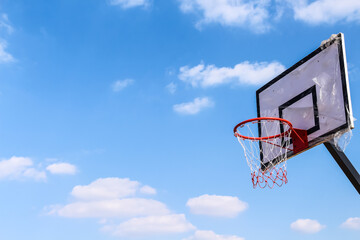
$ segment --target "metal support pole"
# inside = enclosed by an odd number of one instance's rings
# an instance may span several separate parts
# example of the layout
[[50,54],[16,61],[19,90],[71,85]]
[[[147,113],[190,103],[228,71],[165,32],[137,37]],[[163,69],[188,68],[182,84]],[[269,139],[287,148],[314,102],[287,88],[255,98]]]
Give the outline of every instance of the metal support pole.
[[325,142],[324,144],[327,149],[336,161],[345,174],[352,184],[359,194],[360,194],[360,175],[346,156],[344,152],[338,150],[334,144],[330,142]]

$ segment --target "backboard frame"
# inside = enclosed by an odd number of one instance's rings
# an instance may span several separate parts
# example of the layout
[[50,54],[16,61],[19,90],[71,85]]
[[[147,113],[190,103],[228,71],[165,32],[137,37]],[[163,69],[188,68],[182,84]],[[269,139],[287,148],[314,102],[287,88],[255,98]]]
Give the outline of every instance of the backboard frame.
[[[326,44],[321,46],[299,61],[256,91],[257,111],[257,117],[268,117],[266,116],[261,116],[260,101],[259,97],[261,93],[305,63],[307,62],[326,49],[334,44],[337,44],[339,61],[342,90],[346,122],[342,125],[310,141],[309,142],[309,148],[304,150],[305,151],[330,140],[335,133],[349,129],[353,129],[354,127],[350,95],[345,48],[344,41],[344,37],[342,33],[339,33],[335,39],[330,39]],[[279,117],[282,118],[282,113],[287,107],[306,96],[310,95],[312,97],[315,123],[313,128],[307,129],[309,135],[319,129],[319,117],[317,103],[317,98],[315,88],[315,86],[312,86],[286,102],[280,105],[278,110],[279,112]],[[276,164],[281,157],[271,160],[265,163],[263,161],[263,157],[261,154],[260,158],[263,163],[262,170],[266,170],[270,164]],[[304,151],[302,151],[293,155],[292,151],[288,153],[288,159]],[[258,129],[259,133],[259,137],[261,137],[261,128],[259,125]],[[281,128],[279,132],[284,132]],[[262,148],[261,144],[259,147]]]

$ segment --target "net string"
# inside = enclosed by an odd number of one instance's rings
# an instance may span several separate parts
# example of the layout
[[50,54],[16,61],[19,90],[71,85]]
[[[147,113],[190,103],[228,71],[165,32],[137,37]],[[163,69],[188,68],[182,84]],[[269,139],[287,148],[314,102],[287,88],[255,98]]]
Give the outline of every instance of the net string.
[[[288,131],[290,127],[286,124],[284,124],[280,121],[266,120],[259,120],[247,123],[239,127],[236,131],[241,135],[255,138],[259,136],[264,137],[273,136],[279,134],[281,128],[283,129],[284,135],[280,137],[263,140],[250,140],[242,138],[237,134],[237,138],[243,149],[247,163],[251,171],[251,177],[254,189],[258,186],[261,188],[267,187],[272,188],[276,185],[281,186],[288,182],[287,177],[286,165],[287,153],[290,148],[291,141],[291,130]],[[259,132],[260,129],[261,134],[254,134]]]

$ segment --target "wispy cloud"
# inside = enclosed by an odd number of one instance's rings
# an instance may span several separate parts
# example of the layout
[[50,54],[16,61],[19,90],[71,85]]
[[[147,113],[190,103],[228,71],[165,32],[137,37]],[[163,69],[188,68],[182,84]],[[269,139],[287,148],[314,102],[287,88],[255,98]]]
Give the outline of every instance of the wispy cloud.
[[33,167],[33,162],[31,158],[25,157],[18,157],[14,156],[9,159],[7,159],[0,161],[0,179],[18,180],[27,179],[32,179],[38,181],[42,181],[46,180],[46,173],[37,169]]
[[206,194],[201,196],[189,199],[186,204],[190,209],[191,213],[200,215],[204,215],[218,217],[224,217],[231,218],[236,217],[239,213],[244,211],[248,208],[248,204],[238,199],[237,197],[228,196],[210,195]]
[[9,21],[7,14],[1,14],[0,17],[0,30],[1,35],[0,40],[0,63],[10,63],[15,61],[15,59],[11,54],[6,51],[7,45],[8,45],[6,40],[3,39],[4,35],[6,35],[11,34],[14,30]]
[[46,170],[53,174],[70,175],[74,175],[76,172],[77,171],[76,166],[69,163],[55,163],[46,167]]
[[12,34],[14,30],[12,26],[9,21],[8,16],[7,14],[1,14],[0,21],[0,29],[4,29],[5,30],[7,34]]
[[211,231],[197,230],[194,234],[193,236],[183,239],[184,240],[245,240],[244,238],[233,235],[221,235],[214,233],[216,232]]
[[325,23],[328,24],[335,23],[341,21],[352,22],[356,22],[360,23],[360,1],[354,0],[344,0],[340,1],[334,0],[318,0],[309,2],[303,0],[289,1],[294,11],[294,18],[311,24],[321,24]]
[[5,40],[1,40],[0,38],[0,63],[8,63],[13,62],[15,61],[14,57],[5,50],[7,46],[7,42]]
[[217,86],[225,84],[242,84],[255,85],[262,84],[270,80],[277,75],[285,70],[284,66],[278,62],[273,62],[269,63],[265,62],[255,63],[250,63],[246,61],[238,64],[233,67],[218,67],[214,65],[209,65],[205,66],[205,64],[201,63],[198,65],[193,67],[185,66],[181,67],[180,70],[179,79],[185,82],[189,83],[194,87],[208,87]]
[[144,186],[139,189],[139,192],[143,194],[154,195],[157,193],[156,189],[153,188],[147,185]]
[[109,0],[109,4],[112,5],[120,6],[121,8],[126,9],[135,7],[139,7],[143,6],[144,7],[149,6],[150,2],[150,0]]
[[135,82],[134,81],[133,79],[126,79],[124,80],[119,80],[115,81],[112,85],[112,89],[114,92],[118,92],[122,90]]
[[299,219],[290,224],[291,229],[299,232],[309,234],[313,234],[318,232],[325,228],[327,226],[320,224],[317,220],[307,219]]
[[213,101],[206,97],[202,97],[204,98],[195,98],[194,101],[190,102],[183,103],[174,105],[173,108],[174,111],[181,114],[188,115],[193,115],[198,113],[202,110],[206,108],[208,108],[214,106],[214,105]]
[[209,0],[205,1],[201,0],[180,0],[180,8],[183,13],[196,13],[201,15],[201,19],[197,22],[196,26],[199,28],[206,24],[213,23],[218,23],[225,26],[238,26],[246,28],[259,33],[266,32],[270,27],[268,23],[269,15],[267,8],[269,5],[270,1],[259,0],[251,1],[216,0]]
[[24,170],[23,175],[24,177],[33,179],[37,181],[42,181],[46,180],[46,173],[43,171],[41,171],[35,168],[26,168],[28,169]]
[[352,218],[348,218],[345,222],[341,224],[341,227],[354,230],[360,230],[360,218],[358,217],[354,217]]
[[174,94],[175,93],[177,89],[177,85],[172,82],[170,83],[166,86],[167,91],[172,94]]

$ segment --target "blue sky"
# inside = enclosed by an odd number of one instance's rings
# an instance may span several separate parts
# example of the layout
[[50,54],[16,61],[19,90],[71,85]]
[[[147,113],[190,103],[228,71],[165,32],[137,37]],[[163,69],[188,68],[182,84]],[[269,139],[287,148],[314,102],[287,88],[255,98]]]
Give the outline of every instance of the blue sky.
[[[354,117],[360,112],[360,99],[357,92],[360,87],[360,48],[358,42],[360,35],[360,3],[355,0],[293,0],[205,0],[134,0],[48,1],[0,0],[0,190],[2,194],[0,209],[0,239],[8,240],[23,239],[159,239],[192,240],[311,239],[360,239],[360,202],[358,194],[322,144],[288,161],[288,185],[272,189],[253,189],[249,171],[241,148],[231,130],[238,122],[256,116],[255,90],[317,48],[323,40],[338,32],[344,32]],[[347,156],[360,171],[360,141],[356,121],[352,139],[346,150]]]

